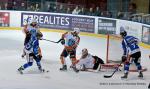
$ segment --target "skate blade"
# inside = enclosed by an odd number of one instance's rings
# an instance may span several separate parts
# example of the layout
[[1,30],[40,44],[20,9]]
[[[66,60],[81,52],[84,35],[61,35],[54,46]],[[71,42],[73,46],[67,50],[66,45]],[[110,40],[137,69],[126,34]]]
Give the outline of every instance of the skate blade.
[[121,80],[128,81],[128,78],[121,78]]

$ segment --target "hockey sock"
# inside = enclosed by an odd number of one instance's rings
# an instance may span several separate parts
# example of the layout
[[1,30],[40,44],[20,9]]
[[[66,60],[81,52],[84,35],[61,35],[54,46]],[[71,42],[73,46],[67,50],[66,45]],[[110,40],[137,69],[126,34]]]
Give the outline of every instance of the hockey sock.
[[130,63],[126,63],[124,67],[125,74],[126,73],[128,73],[129,69]]
[[41,69],[41,63],[40,62],[36,62],[39,69],[40,67]]
[[31,67],[33,63],[31,62],[29,62],[23,65],[24,70],[25,69],[29,67],[30,65]]
[[141,70],[142,68],[141,64],[139,63],[135,63],[135,65],[136,65],[138,70]]

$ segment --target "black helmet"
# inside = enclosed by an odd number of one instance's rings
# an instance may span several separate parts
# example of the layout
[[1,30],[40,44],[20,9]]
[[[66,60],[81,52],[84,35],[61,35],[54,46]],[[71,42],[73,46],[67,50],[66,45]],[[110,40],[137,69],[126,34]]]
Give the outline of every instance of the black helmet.
[[128,34],[127,33],[124,28],[125,27],[120,27],[120,34],[123,38],[124,37]]

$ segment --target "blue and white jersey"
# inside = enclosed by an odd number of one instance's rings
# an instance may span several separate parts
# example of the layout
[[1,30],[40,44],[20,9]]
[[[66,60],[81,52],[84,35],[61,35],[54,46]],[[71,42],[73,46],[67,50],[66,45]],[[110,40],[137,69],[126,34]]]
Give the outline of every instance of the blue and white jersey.
[[123,51],[123,55],[127,55],[126,56],[130,53],[131,54],[133,54],[137,52],[140,52],[140,49],[138,45],[138,39],[132,36],[127,36],[123,38],[122,42],[122,46],[124,53]]
[[39,44],[39,42],[37,36],[36,37],[38,30],[36,28],[32,27],[30,28],[28,28],[28,30],[31,35],[29,42],[25,45],[25,49],[31,52],[32,54],[33,52],[36,56],[38,54]]

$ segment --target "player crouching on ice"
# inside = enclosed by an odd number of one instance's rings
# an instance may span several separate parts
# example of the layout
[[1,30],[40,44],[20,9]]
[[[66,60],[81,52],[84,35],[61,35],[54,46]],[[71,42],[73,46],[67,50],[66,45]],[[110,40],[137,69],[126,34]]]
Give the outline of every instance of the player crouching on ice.
[[82,50],[82,54],[80,60],[78,60],[77,64],[77,68],[82,71],[91,71],[88,69],[91,69],[95,71],[95,70],[99,71],[100,67],[100,64],[104,64],[104,61],[100,58],[96,56],[94,56],[87,52],[89,51],[85,48],[83,49]]
[[79,72],[80,71],[76,69],[76,50],[78,45],[80,41],[80,38],[78,34],[79,34],[80,30],[77,28],[75,28],[74,31],[68,32],[67,32],[63,34],[61,39],[63,40],[61,42],[64,46],[64,48],[61,54],[60,59],[62,64],[62,68],[59,69],[62,71],[66,71],[67,70],[67,66],[65,60],[65,58],[69,55],[72,62],[73,67],[72,65],[72,67],[75,72]]
[[29,37],[28,40],[25,41],[24,48],[24,52],[26,56],[27,62],[28,63],[26,63],[17,70],[22,74],[23,74],[23,70],[31,66],[32,66],[33,62],[33,59],[36,61],[38,68],[42,73],[43,69],[42,69],[40,61],[41,61],[41,55],[39,53],[39,39],[43,36],[41,32],[40,34],[37,29],[34,27],[30,27],[28,30],[28,35],[30,35],[30,39]]
[[123,54],[122,58],[122,62],[125,62],[124,71],[124,76],[120,77],[126,79],[128,77],[129,67],[132,62],[134,62],[137,67],[139,73],[138,77],[141,78],[143,78],[142,67],[140,63],[141,59],[141,53],[140,49],[138,45],[138,41],[139,41],[138,39],[132,36],[127,36],[127,33],[123,27],[121,27],[120,30],[120,35],[121,35],[123,39],[122,42]]

